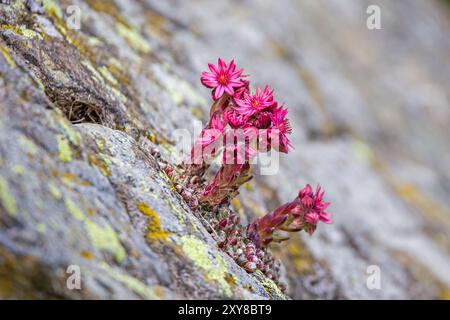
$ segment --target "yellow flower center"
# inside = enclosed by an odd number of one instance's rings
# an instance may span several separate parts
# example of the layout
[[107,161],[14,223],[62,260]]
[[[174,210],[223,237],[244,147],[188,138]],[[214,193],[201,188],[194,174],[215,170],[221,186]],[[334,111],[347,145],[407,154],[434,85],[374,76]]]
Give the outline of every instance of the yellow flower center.
[[219,77],[218,81],[220,84],[225,85],[227,82],[227,77],[223,74],[222,73]]

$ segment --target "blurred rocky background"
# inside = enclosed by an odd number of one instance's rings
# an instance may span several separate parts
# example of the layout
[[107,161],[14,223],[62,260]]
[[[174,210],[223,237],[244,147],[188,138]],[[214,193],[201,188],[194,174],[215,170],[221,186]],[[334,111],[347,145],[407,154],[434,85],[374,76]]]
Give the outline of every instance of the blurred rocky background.
[[[196,298],[349,299],[450,298],[450,37],[450,6],[448,1],[388,0],[355,1],[343,0],[216,1],[84,0],[2,0],[0,6],[0,298],[146,298],[151,299]],[[301,233],[271,250],[283,261],[287,297],[260,274],[249,275],[220,250],[199,221],[173,189],[148,149],[157,146],[168,160],[174,152],[173,129],[191,127],[195,120],[206,121],[210,95],[199,83],[199,73],[220,56],[228,60],[232,58],[252,76],[253,84],[273,86],[277,99],[285,102],[290,111],[295,151],[281,157],[281,167],[275,176],[257,176],[233,203],[244,221],[268,212],[283,202],[291,200],[305,183],[321,184],[331,205],[334,225],[320,225],[313,237]],[[366,25],[368,5],[380,6],[381,29],[370,30]],[[78,266],[81,273],[81,290],[71,289],[67,282]],[[380,289],[367,287],[373,270],[380,272]]]

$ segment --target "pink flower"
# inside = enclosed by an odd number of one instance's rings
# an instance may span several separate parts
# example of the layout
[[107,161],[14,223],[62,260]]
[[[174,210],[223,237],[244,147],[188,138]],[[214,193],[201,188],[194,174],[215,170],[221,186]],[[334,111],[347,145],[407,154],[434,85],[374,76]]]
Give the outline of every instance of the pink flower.
[[190,163],[199,165],[204,163],[206,160],[210,161],[214,159],[219,152],[221,145],[220,143],[223,138],[227,122],[226,120],[222,120],[219,112],[216,112],[212,117],[207,127],[202,130],[200,136],[195,140],[194,145],[191,150]]
[[242,164],[246,163],[252,159],[257,155],[258,149],[258,129],[246,123],[243,128],[233,129],[228,129],[225,135],[224,152],[222,162],[222,164]]
[[293,131],[291,127],[288,119],[286,119],[286,116],[288,112],[287,108],[283,109],[284,104],[278,108],[275,108],[271,116],[270,117],[272,121],[274,127],[276,127],[281,133],[285,134],[289,134]]
[[298,217],[303,219],[305,223],[304,229],[310,234],[314,232],[317,226],[318,221],[328,224],[332,223],[330,213],[325,212],[330,203],[330,202],[323,202],[324,193],[318,185],[315,192],[313,192],[312,187],[308,184],[300,191],[296,200],[295,200],[298,204],[297,211],[298,209],[299,214],[297,214]]
[[210,119],[209,128],[202,129],[201,136],[201,137],[199,141],[201,144],[203,148],[209,145],[214,142],[223,135],[225,128],[227,124],[226,120],[222,120],[220,116],[221,115],[216,114]]
[[243,85],[242,81],[237,79],[242,76],[243,69],[235,70],[236,66],[234,60],[231,60],[228,66],[221,58],[219,58],[217,67],[211,63],[207,64],[211,72],[202,72],[201,77],[201,81],[203,85],[209,88],[214,88],[213,92],[213,96],[214,100],[218,99],[222,96],[224,92],[231,96],[234,94],[234,88],[239,87]]
[[288,153],[289,149],[291,149],[292,145],[288,139],[287,134],[291,134],[292,130],[289,121],[286,117],[288,111],[287,109],[283,109],[283,105],[278,108],[275,108],[270,118],[272,122],[272,135],[278,135],[278,137],[274,137],[274,140],[278,142],[278,146],[274,146],[281,152]]
[[223,132],[227,124],[227,120],[225,119],[222,120],[219,113],[215,113],[211,118],[209,124],[210,129],[215,129],[220,131]]
[[266,86],[263,91],[258,87],[253,95],[248,92],[244,92],[242,98],[234,97],[234,101],[236,105],[235,109],[239,113],[248,117],[253,115],[258,112],[274,105],[275,102],[273,96],[273,90],[271,90]]
[[311,234],[315,231],[318,222],[321,221],[327,224],[332,223],[330,213],[324,212],[330,203],[323,201],[324,192],[322,192],[319,185],[314,193],[309,184],[300,190],[298,197],[291,202],[284,204],[275,210],[256,220],[247,227],[247,234],[257,246],[262,247],[266,246],[273,241],[282,241],[287,239],[276,234],[277,230],[292,232],[303,230]]
[[266,111],[262,111],[258,113],[257,116],[256,120],[254,122],[255,126],[259,129],[266,129],[270,127],[271,123],[271,113]]
[[242,100],[243,98],[244,100],[244,94],[248,94],[250,90],[249,88],[250,86],[250,82],[246,80],[242,80],[242,86],[238,87],[232,97],[232,101],[236,104],[236,99]]
[[223,115],[226,120],[227,120],[231,128],[235,129],[243,127],[247,122],[248,118],[234,111],[234,110],[230,108],[226,110],[225,110]]

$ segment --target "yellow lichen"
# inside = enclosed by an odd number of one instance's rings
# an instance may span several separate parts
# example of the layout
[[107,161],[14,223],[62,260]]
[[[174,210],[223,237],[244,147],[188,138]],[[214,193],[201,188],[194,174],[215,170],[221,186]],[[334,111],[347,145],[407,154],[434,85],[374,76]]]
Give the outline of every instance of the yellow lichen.
[[6,25],[4,24],[0,26],[1,29],[10,30],[19,35],[21,35],[27,38],[31,39],[35,39],[44,40],[44,37],[40,34],[33,30],[29,29],[24,25],[12,26],[14,25]]
[[52,183],[48,183],[48,188],[50,193],[54,198],[59,200],[60,199],[62,198],[62,194],[60,190]]
[[232,199],[232,203],[236,210],[240,215],[243,215],[244,213],[244,211],[242,207],[241,203],[239,199],[235,197],[235,198]]
[[450,300],[450,288],[446,288],[442,290],[441,291],[439,295],[440,298],[444,300]]
[[202,269],[205,275],[205,279],[215,281],[224,294],[228,296],[232,296],[232,292],[229,281],[229,277],[228,266],[225,260],[219,255],[215,257],[211,256],[208,251],[208,246],[201,240],[191,235],[184,236],[180,239],[183,252],[193,261],[196,267]]
[[97,147],[101,153],[102,152],[103,152],[105,148],[106,144],[106,140],[103,138],[99,138],[95,140]]
[[133,277],[118,270],[113,269],[105,263],[101,264],[102,269],[108,273],[114,280],[120,282],[140,296],[145,299],[158,299],[158,295],[155,295],[154,291],[139,280]]
[[70,123],[64,118],[61,116],[57,116],[56,120],[57,120],[66,133],[68,137],[70,142],[74,145],[78,145],[80,141],[80,137],[78,133],[72,128]]
[[78,207],[72,200],[66,198],[65,201],[66,207],[70,214],[77,220],[84,222],[84,226],[86,231],[93,246],[99,250],[106,251],[112,254],[115,258],[118,263],[120,263],[124,261],[126,257],[126,252],[120,242],[119,238],[117,234],[114,230],[109,224],[105,223],[103,227],[92,221],[84,214],[83,210]]
[[41,91],[45,92],[45,87],[43,83],[39,78],[35,77],[33,77],[34,80],[38,86]]
[[85,250],[80,251],[79,255],[85,259],[89,260],[93,260],[95,257],[95,256],[91,251]]
[[21,135],[18,140],[19,144],[24,147],[27,151],[28,155],[35,155],[38,151],[38,147],[34,142],[34,141],[23,135]]
[[100,73],[96,70],[90,61],[84,60],[81,62],[92,74],[92,79],[96,82],[102,84],[104,84],[104,80]]
[[123,64],[121,64],[121,62],[114,58],[110,58],[109,60],[108,69],[111,73],[119,82],[123,84],[128,85],[130,84],[130,80],[129,77],[123,69]]
[[292,241],[288,242],[286,247],[292,261],[295,269],[297,273],[301,273],[305,274],[306,273],[313,272],[313,259],[310,252],[308,251],[306,247],[298,236],[293,236]]
[[126,252],[121,244],[117,234],[109,224],[106,224],[102,227],[95,223],[90,220],[86,219],[85,222],[85,228],[92,243],[96,248],[109,252],[114,256],[117,262],[120,263],[124,261],[126,257]]
[[121,14],[121,10],[120,9],[114,1],[105,1],[91,0],[87,0],[88,5],[94,10],[98,12],[106,14],[112,17],[116,21],[128,26],[128,24],[124,18]]
[[56,137],[58,145],[58,152],[59,160],[63,162],[70,162],[72,159],[72,154],[69,142],[63,135],[57,135]]
[[112,87],[110,88],[112,92],[117,100],[123,103],[126,103],[128,100],[128,98],[120,91],[116,88]]
[[283,298],[285,297],[281,290],[278,287],[272,280],[266,277],[265,276],[260,270],[256,270],[253,274],[259,281],[265,289],[268,294],[273,298],[274,298],[274,296],[279,298]]
[[118,85],[118,82],[111,73],[108,69],[107,67],[103,66],[99,68],[99,70],[103,77],[105,79],[114,85]]
[[414,185],[410,183],[404,183],[395,181],[391,181],[393,185],[394,189],[402,199],[414,205],[415,207],[419,208],[426,218],[439,223],[445,226],[450,226],[450,220],[448,214],[448,209],[443,206],[439,203],[432,199],[422,192]]
[[147,237],[153,240],[164,240],[168,238],[172,233],[161,228],[161,223],[159,218],[155,211],[150,208],[146,203],[141,202],[141,203],[136,204],[140,212],[148,217],[147,228],[148,228]]
[[47,226],[43,223],[38,223],[36,226],[36,230],[41,234],[45,234],[47,229]]
[[3,55],[10,66],[14,68],[16,67],[16,63],[15,62],[12,58],[8,49],[2,46],[0,46],[0,51]]
[[356,140],[353,144],[353,148],[355,155],[357,159],[364,163],[371,164],[374,160],[374,154],[371,148],[367,144],[362,141],[358,140]]
[[164,197],[164,200],[169,207],[170,207],[171,211],[177,214],[179,224],[182,225],[183,225],[186,217],[183,211],[179,206],[179,204],[176,204],[172,201],[166,197]]
[[140,53],[146,54],[146,53],[150,52],[150,46],[148,42],[135,30],[119,22],[116,26],[116,28],[120,36],[125,39],[126,42],[135,50]]
[[17,174],[18,175],[22,175],[24,174],[26,170],[24,166],[20,164],[18,164],[13,167],[13,172]]
[[63,18],[63,14],[61,8],[56,4],[54,0],[43,0],[43,5],[44,9],[49,15],[59,17],[57,18],[61,19]]
[[61,179],[64,184],[70,187],[76,185],[90,186],[92,185],[89,181],[85,180],[74,174],[66,172],[61,175]]
[[65,204],[68,211],[74,218],[80,221],[84,221],[85,217],[85,216],[82,210],[71,200],[67,198],[65,200]]
[[3,177],[0,177],[0,200],[2,204],[2,205],[6,211],[10,216],[16,216],[17,212],[17,205],[16,201],[14,197],[10,192],[9,188],[8,183]]
[[[194,105],[201,106],[205,106],[207,103],[205,99],[197,93],[191,85],[187,82],[176,75],[170,74],[166,76],[161,78],[162,84],[166,90],[171,96],[175,104],[180,104],[184,101],[187,101]],[[166,68],[169,69],[169,67]]]
[[88,156],[88,160],[89,164],[94,165],[99,168],[99,169],[103,175],[107,176],[111,176],[111,173],[109,169],[107,159],[105,162],[105,158],[102,157],[98,155],[96,156],[91,154],[89,155]]

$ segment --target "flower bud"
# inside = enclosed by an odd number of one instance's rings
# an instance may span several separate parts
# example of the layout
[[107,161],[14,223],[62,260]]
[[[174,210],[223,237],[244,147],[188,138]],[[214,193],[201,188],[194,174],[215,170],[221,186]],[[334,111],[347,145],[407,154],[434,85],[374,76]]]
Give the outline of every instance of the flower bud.
[[219,223],[219,227],[220,229],[224,229],[227,225],[227,219],[223,218],[225,219],[222,219]]
[[190,199],[188,204],[191,209],[194,209],[198,207],[198,200],[196,198],[192,198]]
[[247,272],[251,272],[255,271],[257,266],[256,265],[254,262],[247,262],[244,266],[244,267]]
[[150,154],[157,158],[159,158],[161,156],[160,151],[156,148],[155,147],[150,149]]

